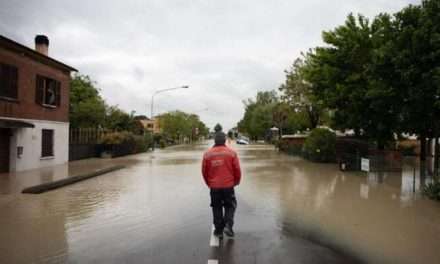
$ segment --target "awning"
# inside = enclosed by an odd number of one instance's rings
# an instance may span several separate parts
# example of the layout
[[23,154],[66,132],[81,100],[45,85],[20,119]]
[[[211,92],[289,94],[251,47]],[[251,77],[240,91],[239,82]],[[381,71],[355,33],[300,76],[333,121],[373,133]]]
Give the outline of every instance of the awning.
[[4,119],[0,118],[0,128],[34,128],[35,126],[31,123],[26,122],[19,120],[8,119]]

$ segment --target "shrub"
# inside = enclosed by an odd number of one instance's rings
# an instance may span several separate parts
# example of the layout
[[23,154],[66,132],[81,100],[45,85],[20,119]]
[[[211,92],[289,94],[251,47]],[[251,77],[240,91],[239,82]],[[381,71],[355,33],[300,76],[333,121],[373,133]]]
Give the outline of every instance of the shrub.
[[435,200],[440,201],[440,183],[438,182],[433,182],[435,183],[431,183],[424,187],[423,192],[428,198]]
[[160,140],[164,138],[163,134],[154,134],[153,137],[153,139],[156,144],[160,142]]
[[125,143],[134,142],[134,136],[132,133],[126,132],[113,132],[105,135],[101,138],[99,143],[102,144],[112,145],[117,144],[121,144]]
[[302,155],[302,149],[304,144],[305,138],[305,137],[291,137],[287,138],[282,138],[279,142],[278,146],[280,151],[282,151],[290,155]]
[[317,128],[312,130],[308,137],[306,139],[303,148],[303,153],[304,157],[313,161],[322,162],[330,162],[335,161],[335,152],[336,134],[326,129],[321,128]]
[[404,156],[415,156],[416,154],[415,152],[416,146],[401,146],[399,149],[399,150],[402,154]]
[[418,142],[417,141],[409,140],[405,140],[407,141],[402,141],[398,143],[398,150],[405,156],[413,156],[417,155]]
[[100,143],[106,145],[125,145],[129,147],[129,151],[132,153],[136,153],[148,151],[147,150],[151,141],[147,136],[135,135],[133,133],[127,132],[114,132],[105,135],[101,138]]
[[133,153],[136,153],[143,152],[147,151],[148,146],[144,136],[136,135],[133,136],[134,142],[134,146]]
[[152,147],[153,142],[154,138],[153,134],[150,132],[146,132],[144,135],[145,145],[146,143],[147,149]]
[[288,145],[286,150],[287,154],[292,155],[302,155],[303,153],[302,154],[303,145],[295,144],[290,144]]
[[159,142],[159,147],[161,148],[165,148],[167,145],[166,141],[163,139],[162,138]]

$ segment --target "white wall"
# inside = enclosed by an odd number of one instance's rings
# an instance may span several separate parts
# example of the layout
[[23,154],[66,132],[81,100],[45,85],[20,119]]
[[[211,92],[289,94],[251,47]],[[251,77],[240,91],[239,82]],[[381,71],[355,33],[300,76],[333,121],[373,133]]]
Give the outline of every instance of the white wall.
[[[68,162],[69,138],[69,123],[42,120],[20,119],[13,118],[15,120],[19,120],[34,124],[35,128],[24,128],[12,129],[13,133],[10,143],[10,171],[19,171],[50,166],[61,164]],[[42,129],[54,129],[54,156],[50,158],[41,158],[42,142]],[[19,159],[17,156],[17,147],[23,146],[23,153]]]

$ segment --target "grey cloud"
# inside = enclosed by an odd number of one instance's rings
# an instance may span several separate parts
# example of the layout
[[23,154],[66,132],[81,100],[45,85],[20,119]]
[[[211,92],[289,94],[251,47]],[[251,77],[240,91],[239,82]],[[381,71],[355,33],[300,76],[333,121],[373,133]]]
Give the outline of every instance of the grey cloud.
[[97,81],[104,97],[110,104],[117,104],[125,110],[149,114],[149,104],[152,93],[156,90],[186,84],[190,85],[190,90],[174,91],[157,98],[157,111],[176,110],[195,111],[209,107],[208,111],[198,113],[205,122],[212,126],[218,121],[226,128],[234,126],[243,113],[241,100],[253,96],[260,90],[276,89],[283,80],[284,71],[302,51],[321,44],[321,31],[331,29],[342,23],[349,12],[362,13],[370,17],[382,12],[393,12],[410,3],[420,3],[412,0],[361,0],[327,1],[322,0],[294,1],[275,0],[271,1],[237,0],[212,1],[200,0],[178,0],[82,1],[44,0],[14,1],[0,0],[0,33],[33,48],[33,36],[39,33],[47,34],[50,39],[50,55],[79,69],[81,73],[87,74]]

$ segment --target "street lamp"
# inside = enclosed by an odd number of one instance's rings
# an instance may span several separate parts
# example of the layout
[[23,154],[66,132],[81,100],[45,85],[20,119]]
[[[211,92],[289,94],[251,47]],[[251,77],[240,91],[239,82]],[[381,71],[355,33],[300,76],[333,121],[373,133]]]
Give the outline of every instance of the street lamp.
[[[151,99],[151,117],[150,115],[151,120],[154,120],[154,99],[155,95],[159,94],[160,93],[169,91],[173,90],[182,89],[186,89],[190,87],[188,85],[184,85],[182,86],[171,88],[159,90],[154,92]],[[154,131],[155,122],[153,122],[153,139],[152,150],[156,149],[155,148]]]
[[184,85],[182,86],[171,88],[159,90],[154,92],[151,99],[151,118],[153,121],[154,117],[154,99],[155,95],[159,94],[160,93],[169,91],[173,90],[182,89],[186,89],[190,87],[188,85]]

